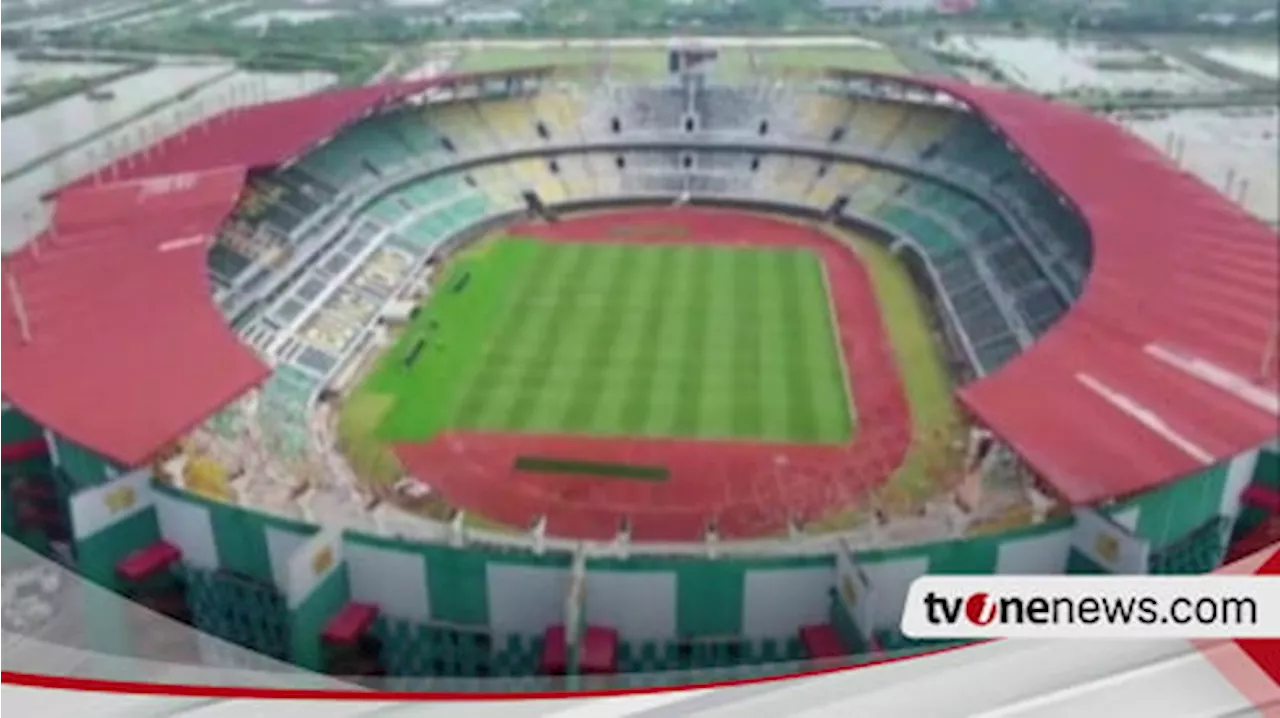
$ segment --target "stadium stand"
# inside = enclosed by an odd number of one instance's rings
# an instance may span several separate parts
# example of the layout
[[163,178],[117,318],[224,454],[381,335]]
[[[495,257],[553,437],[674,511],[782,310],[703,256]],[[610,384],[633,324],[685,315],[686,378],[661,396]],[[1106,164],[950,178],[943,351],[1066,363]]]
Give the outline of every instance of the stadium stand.
[[524,190],[531,190],[536,192],[544,202],[559,202],[566,198],[567,190],[557,172],[553,173],[550,168],[549,160],[542,158],[529,158],[506,163],[514,175],[518,186]]
[[[1274,240],[1162,165],[1068,110],[998,91],[927,81],[968,101],[984,118],[779,84],[736,87],[602,85],[587,91],[555,88],[529,98],[467,100],[403,109],[383,105],[425,85],[342,91],[310,109],[248,111],[211,127],[207,156],[174,144],[130,171],[172,183],[157,199],[132,187],[70,189],[56,201],[64,215],[38,260],[26,252],[5,264],[35,298],[34,340],[22,343],[6,330],[6,397],[69,437],[54,493],[61,500],[116,475],[84,466],[140,467],[194,423],[207,418],[195,449],[240,467],[222,501],[206,502],[193,485],[164,494],[188,513],[207,512],[216,541],[234,546],[218,569],[182,562],[192,622],[207,632],[280,658],[296,658],[288,606],[267,555],[252,572],[236,562],[305,524],[328,521],[350,529],[344,540],[399,566],[417,566],[416,588],[461,595],[478,611],[464,621],[440,617],[442,600],[373,622],[381,662],[389,676],[528,676],[539,671],[547,648],[542,617],[513,628],[488,615],[513,584],[491,581],[503,571],[525,578],[545,568],[559,587],[569,556],[558,536],[466,526],[466,513],[441,512],[428,519],[402,508],[394,486],[358,487],[349,467],[336,456],[323,396],[336,372],[367,358],[390,337],[376,322],[386,303],[431,291],[421,268],[457,235],[498,212],[520,210],[527,187],[549,202],[618,195],[755,197],[821,210],[842,194],[853,200],[847,210],[875,220],[921,250],[943,331],[961,333],[976,353],[975,380],[959,391],[963,405],[1020,455],[1016,467],[1054,492],[1055,515],[1022,518],[1016,535],[973,532],[926,507],[915,517],[857,526],[855,536],[894,543],[857,556],[892,570],[978,573],[1002,570],[1003,546],[1070,541],[1072,507],[1141,512],[1129,531],[1151,547],[1150,573],[1199,573],[1220,563],[1235,516],[1226,516],[1236,463],[1274,434],[1273,416],[1254,410],[1249,394],[1217,387],[1152,350],[1165,341],[1240,377],[1256,370],[1267,318],[1275,315],[1276,280],[1248,268],[1275,260]],[[817,586],[830,577],[831,555],[786,555],[771,539],[768,556],[693,544],[680,558],[645,549],[628,534],[607,545],[636,551],[647,573],[669,574],[673,624],[663,637],[624,636],[616,643],[619,672],[733,668],[806,658],[806,644],[792,627],[752,626],[748,576],[781,571]],[[763,120],[770,139],[873,152],[923,173],[781,153],[644,148],[501,161],[393,184],[378,179],[411,163],[435,167],[468,156],[580,138],[756,136]],[[1174,446],[1077,378],[1086,372],[1159,409],[1202,455]],[[841,646],[845,651],[912,651],[931,646],[907,640],[887,615]],[[79,416],[86,387],[148,419],[122,434],[117,419]],[[218,312],[199,281],[205,272],[248,309]],[[1248,503],[1236,530],[1253,532],[1274,519],[1274,509]],[[586,575],[615,578],[629,555],[586,561]],[[61,300],[81,284],[114,300],[111,307]],[[1072,146],[1096,146],[1108,172],[1064,154]],[[1097,571],[1072,550],[1066,566],[1037,558],[1035,569]],[[1152,189],[1136,209],[1116,203],[1129,182]],[[170,245],[195,230],[208,256]],[[716,596],[693,618],[683,595]],[[7,330],[24,326],[11,302],[4,305]],[[107,262],[131,268],[119,277],[98,277]],[[154,355],[118,351],[121,342],[154,348]],[[1077,412],[1099,419],[1082,427],[1061,418]],[[1184,252],[1151,252],[1152,235]],[[166,177],[169,170],[191,171],[194,186]],[[275,127],[276,144],[234,133],[265,133]],[[1032,156],[1044,177],[1028,170],[1018,152]],[[1253,501],[1273,501],[1273,481]],[[1221,283],[1197,279],[1207,265]],[[805,596],[827,599],[825,583]],[[692,108],[698,131],[682,126]]]
[[494,146],[502,148],[519,148],[531,145],[541,139],[538,135],[535,116],[531,113],[528,103],[521,99],[498,99],[479,102],[475,105],[483,125],[493,137]]
[[453,148],[453,152],[466,154],[478,152],[486,147],[485,143],[493,141],[487,132],[478,132],[480,117],[472,101],[454,101],[446,104],[428,106],[423,111],[423,121],[437,133],[443,146],[446,142]]
[[580,141],[583,135],[578,122],[584,109],[581,101],[572,92],[553,89],[545,89],[530,99],[535,123],[541,122],[546,131],[545,142],[561,142]]
[[706,88],[696,96],[695,108],[700,118],[699,129],[705,133],[738,132],[759,132],[762,122],[767,123],[772,113],[777,111],[777,107],[771,107],[760,102],[759,95],[746,88],[710,86]]

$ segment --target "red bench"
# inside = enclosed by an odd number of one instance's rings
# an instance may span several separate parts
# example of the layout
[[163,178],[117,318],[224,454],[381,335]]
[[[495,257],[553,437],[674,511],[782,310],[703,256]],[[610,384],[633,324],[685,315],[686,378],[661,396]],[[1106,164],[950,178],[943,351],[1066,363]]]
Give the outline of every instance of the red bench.
[[[617,649],[619,638],[617,630],[596,626],[587,626],[584,631],[580,644],[579,671],[585,674],[608,674],[617,672]],[[545,675],[562,675],[567,671],[568,655],[565,626],[555,625],[547,629],[544,635],[544,646],[539,671]]]
[[845,656],[848,652],[844,647],[836,630],[830,624],[822,624],[802,627],[799,632],[801,641],[810,659],[825,659]]
[[154,575],[167,568],[181,559],[180,549],[162,540],[130,554],[116,565],[117,574],[130,581],[140,581]]
[[1248,487],[1242,494],[1241,499],[1244,504],[1265,510],[1271,514],[1280,514],[1280,490],[1255,484]]
[[356,644],[374,622],[378,616],[380,611],[379,607],[373,604],[353,602],[347,604],[326,623],[321,635],[322,640],[330,643],[347,645]]

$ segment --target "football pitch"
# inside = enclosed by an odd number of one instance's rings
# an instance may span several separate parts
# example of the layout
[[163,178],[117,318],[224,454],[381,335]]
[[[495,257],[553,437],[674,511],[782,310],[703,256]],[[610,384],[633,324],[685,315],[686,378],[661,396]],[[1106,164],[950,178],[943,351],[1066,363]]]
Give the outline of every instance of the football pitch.
[[508,237],[457,258],[409,326],[348,400],[381,442],[425,440],[444,429],[562,434],[835,443],[847,441],[854,427],[844,365],[838,346],[821,258],[805,249],[670,243],[548,242]]

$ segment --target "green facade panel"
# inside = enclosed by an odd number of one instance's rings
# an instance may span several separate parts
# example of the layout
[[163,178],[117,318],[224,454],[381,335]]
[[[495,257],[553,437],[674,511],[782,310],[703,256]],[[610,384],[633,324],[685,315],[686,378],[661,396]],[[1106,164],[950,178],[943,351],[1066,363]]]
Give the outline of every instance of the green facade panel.
[[121,469],[109,460],[59,435],[54,435],[54,443],[59,468],[79,487],[87,487],[99,484],[107,480],[115,473],[121,473]]
[[78,541],[75,548],[77,568],[84,577],[106,587],[117,590],[122,587],[115,571],[117,564],[131,553],[154,543],[160,539],[159,525],[155,509],[148,507]]
[[220,569],[240,573],[258,580],[273,583],[273,572],[265,532],[265,523],[251,513],[233,506],[214,504],[209,507],[214,538]]
[[816,567],[834,568],[834,559],[830,556],[783,558],[724,558],[720,559],[652,556],[626,559],[596,559],[588,562],[586,571],[672,572],[676,577],[676,631],[678,635],[700,637],[735,635],[742,632],[747,572],[753,571],[797,569],[808,569]]
[[43,437],[43,430],[41,426],[14,406],[7,406],[0,414],[0,439],[5,445],[25,442]]
[[295,664],[311,670],[320,671],[324,669],[325,659],[321,636],[325,624],[344,607],[350,598],[349,576],[345,565],[339,565],[296,607],[289,613],[290,659]]
[[432,618],[436,620],[469,625],[487,625],[489,621],[489,604],[486,567],[490,558],[483,553],[462,551],[448,547],[424,547],[427,565],[427,586]]
[[1138,497],[1127,504],[1139,506],[1141,511],[1135,533],[1139,536],[1149,540],[1154,550],[1170,545],[1187,536],[1219,515],[1228,474],[1229,462],[1223,462]]
[[1066,574],[1101,575],[1111,575],[1110,571],[1079,550],[1072,548],[1068,555],[1066,570]]
[[683,564],[676,569],[677,579],[676,627],[679,635],[699,637],[736,635],[742,631],[746,565],[742,562],[705,562]]
[[1280,451],[1267,449],[1259,452],[1252,483],[1268,488],[1280,490]]

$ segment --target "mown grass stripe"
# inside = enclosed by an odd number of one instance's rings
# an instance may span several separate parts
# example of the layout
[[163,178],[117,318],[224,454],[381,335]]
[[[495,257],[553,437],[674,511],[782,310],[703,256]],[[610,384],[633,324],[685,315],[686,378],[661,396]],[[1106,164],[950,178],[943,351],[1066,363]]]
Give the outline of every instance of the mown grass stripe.
[[665,281],[666,292],[661,313],[661,323],[648,354],[652,356],[651,377],[648,381],[646,395],[635,400],[643,405],[644,422],[636,425],[639,432],[649,435],[670,435],[675,424],[680,397],[680,380],[679,362],[683,354],[683,345],[691,331],[689,325],[692,320],[688,298],[690,285],[695,281],[695,258],[698,248],[686,245],[670,245],[663,248],[669,255],[667,268],[671,278]]
[[802,255],[793,251],[787,255],[780,264],[781,293],[780,300],[783,306],[783,329],[789,349],[786,353],[786,367],[784,371],[788,391],[787,418],[787,438],[798,441],[812,440],[816,432],[814,417],[813,393],[808,370],[803,358],[804,349],[808,346],[808,327],[802,307]]
[[733,436],[734,390],[734,357],[732,345],[736,318],[734,311],[734,274],[737,252],[732,249],[708,251],[709,262],[702,281],[706,296],[702,299],[707,320],[707,328],[699,344],[691,345],[690,350],[701,371],[699,415],[697,433],[702,436],[725,438]]
[[694,251],[689,262],[690,281],[686,284],[681,303],[687,308],[686,332],[682,340],[680,361],[675,366],[678,376],[674,421],[669,430],[680,435],[696,435],[700,428],[702,405],[702,387],[703,353],[701,349],[706,343],[709,323],[709,306],[710,292],[706,280],[711,264],[711,254],[703,251]]
[[[429,435],[445,425],[471,429],[752,438],[813,442],[835,440],[833,427],[848,418],[835,412],[840,384],[821,265],[809,254],[790,249],[594,243],[549,243],[503,240],[471,265],[471,280],[464,293],[436,292],[422,314],[441,317],[439,339],[450,350],[426,352],[411,378],[403,373],[387,388],[398,400],[399,426]],[[385,363],[413,348],[407,338],[388,353]],[[421,430],[422,417],[448,418]]]
[[628,312],[621,319],[622,329],[609,360],[618,370],[616,382],[609,389],[598,410],[596,420],[600,425],[613,427],[620,433],[627,430],[636,431],[645,426],[648,416],[648,396],[656,372],[655,359],[658,347],[658,340],[670,286],[673,255],[668,246],[658,245],[649,248],[638,258],[636,264],[640,277],[633,287]]
[[495,333],[489,336],[487,345],[466,380],[462,380],[464,388],[458,401],[451,411],[451,420],[456,426],[465,427],[471,426],[482,416],[486,406],[496,392],[509,391],[508,382],[502,379],[509,374],[510,362],[503,349],[509,338],[518,335],[528,319],[527,313],[519,310],[528,291],[529,285],[552,271],[558,260],[556,253],[538,242],[537,251],[518,279],[509,289],[509,295],[502,314],[496,325]]
[[620,316],[625,313],[630,291],[639,278],[631,253],[622,251],[588,270],[601,280],[599,291],[604,293],[592,316],[583,315],[583,326],[587,327],[584,346],[580,347],[583,363],[580,369],[580,379],[572,399],[561,416],[559,423],[570,430],[589,431],[602,396],[608,389],[616,368],[609,360],[621,332]]
[[786,250],[772,249],[762,253],[759,271],[760,316],[758,345],[757,349],[762,362],[759,390],[763,407],[761,425],[762,436],[774,440],[788,440],[787,422],[789,398],[786,375],[790,350],[787,344],[784,310],[780,297],[782,291],[781,276]]
[[[473,273],[474,281],[465,293],[438,292],[379,364],[374,374],[357,391],[375,391],[395,396],[395,404],[385,413],[379,426],[374,430],[380,438],[404,440],[427,437],[451,423],[453,407],[465,391],[465,385],[456,379],[473,370],[494,327],[501,322],[503,308],[513,300],[512,287],[519,284],[524,271],[534,260],[540,246],[527,240],[513,240],[502,251],[480,261],[461,261],[456,264],[441,286],[449,286],[449,281],[464,273]],[[429,337],[427,345],[411,367],[403,366],[403,357],[422,337]]]
[[524,427],[541,396],[544,378],[550,373],[556,351],[560,348],[562,335],[568,323],[562,318],[570,308],[576,296],[572,279],[590,264],[589,251],[578,245],[554,249],[564,255],[549,274],[536,284],[544,284],[548,291],[554,293],[554,298],[545,311],[536,313],[527,320],[519,339],[513,335],[509,341],[530,344],[536,351],[525,363],[511,392],[504,392],[506,401],[490,403],[491,412],[486,413],[486,421],[496,426],[518,429]]
[[762,361],[761,330],[761,275],[765,263],[762,253],[753,251],[740,253],[735,272],[735,287],[733,297],[738,310],[734,324],[734,349],[735,363],[733,431],[735,436],[744,437],[758,436],[763,428],[763,415],[767,408],[762,401],[762,395],[759,391]]

